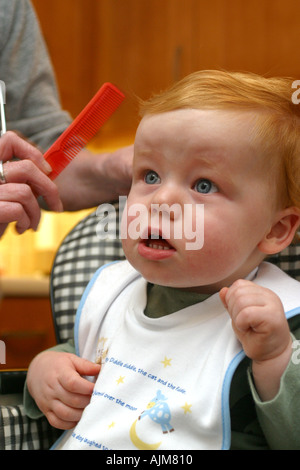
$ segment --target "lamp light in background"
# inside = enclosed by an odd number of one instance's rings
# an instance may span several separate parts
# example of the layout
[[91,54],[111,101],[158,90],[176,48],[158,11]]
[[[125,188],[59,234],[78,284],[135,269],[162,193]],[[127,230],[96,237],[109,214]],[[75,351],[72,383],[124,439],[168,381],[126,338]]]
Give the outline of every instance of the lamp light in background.
[[51,271],[51,268],[57,246],[57,238],[55,234],[55,222],[53,219],[53,214],[49,212],[42,211],[41,219],[38,231],[35,234],[36,263],[36,267],[37,271],[44,275],[49,275]]

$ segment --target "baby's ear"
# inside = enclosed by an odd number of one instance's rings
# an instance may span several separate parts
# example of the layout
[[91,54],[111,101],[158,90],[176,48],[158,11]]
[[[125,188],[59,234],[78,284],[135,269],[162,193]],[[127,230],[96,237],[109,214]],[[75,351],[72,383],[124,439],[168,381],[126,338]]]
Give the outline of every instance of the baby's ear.
[[260,251],[266,254],[274,254],[279,252],[291,244],[296,232],[300,225],[300,210],[296,207],[290,207],[283,210],[278,213],[275,221],[270,230],[263,239],[258,245]]

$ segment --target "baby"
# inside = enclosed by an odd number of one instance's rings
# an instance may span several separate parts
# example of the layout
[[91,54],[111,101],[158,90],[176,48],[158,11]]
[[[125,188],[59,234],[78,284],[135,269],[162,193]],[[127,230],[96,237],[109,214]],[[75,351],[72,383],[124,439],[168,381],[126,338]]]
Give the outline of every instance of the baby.
[[[100,268],[88,286],[78,310],[75,328],[76,354],[48,350],[35,358],[28,372],[28,388],[37,405],[53,425],[65,429],[76,427],[63,435],[56,448],[71,449],[97,448],[106,449],[211,449],[300,448],[299,428],[300,408],[294,397],[300,392],[300,378],[297,365],[292,362],[294,339],[300,336],[300,284],[264,260],[266,256],[277,253],[292,243],[300,223],[300,110],[292,101],[291,80],[267,79],[256,75],[213,71],[202,71],[190,75],[166,91],[141,105],[141,120],[135,137],[132,187],[127,202],[122,230],[123,246],[127,260]],[[97,376],[95,384],[81,375]]]

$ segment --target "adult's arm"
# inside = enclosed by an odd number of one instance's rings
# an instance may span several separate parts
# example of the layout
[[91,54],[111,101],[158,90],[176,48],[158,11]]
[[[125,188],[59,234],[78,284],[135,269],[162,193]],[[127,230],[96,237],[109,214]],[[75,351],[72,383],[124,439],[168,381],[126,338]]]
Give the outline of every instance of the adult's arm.
[[34,11],[31,4],[28,0],[0,0],[0,79],[6,83],[6,102],[5,109],[8,129],[17,131],[40,147],[44,151],[51,145],[69,124],[71,120],[70,115],[61,109],[56,83],[50,58]]

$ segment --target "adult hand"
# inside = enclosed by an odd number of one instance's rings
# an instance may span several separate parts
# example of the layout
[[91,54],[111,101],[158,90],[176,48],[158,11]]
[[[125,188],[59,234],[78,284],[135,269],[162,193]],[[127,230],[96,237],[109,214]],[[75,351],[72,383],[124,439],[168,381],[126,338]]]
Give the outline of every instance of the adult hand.
[[[37,199],[40,195],[44,198],[49,208],[54,211],[61,212],[63,208],[56,185],[46,176],[52,171],[39,150],[21,138],[13,132],[8,132],[0,138],[0,159],[3,163],[3,171],[5,183],[0,184],[0,237],[3,235],[9,223],[16,221],[16,230],[20,234],[31,228],[36,231],[40,220],[40,208]],[[14,157],[18,158],[18,161],[10,161]]]
[[132,175],[133,145],[118,149],[111,153],[93,154],[89,150],[85,149],[81,151],[56,179],[55,182],[59,189],[61,199],[65,210],[71,211],[84,209],[97,206],[102,203],[117,200],[120,195],[127,195],[131,186]]

